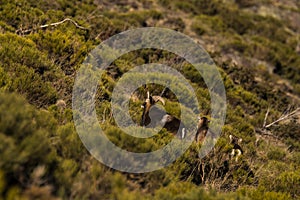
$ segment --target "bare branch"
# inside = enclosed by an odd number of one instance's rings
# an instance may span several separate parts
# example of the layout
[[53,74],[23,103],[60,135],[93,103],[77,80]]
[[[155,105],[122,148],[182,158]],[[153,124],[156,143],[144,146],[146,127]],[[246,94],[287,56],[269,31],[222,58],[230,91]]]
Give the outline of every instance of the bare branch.
[[[260,135],[263,135],[272,137],[277,139],[280,140],[280,137],[276,136],[277,135],[272,134],[272,132],[266,129],[282,121],[290,118],[298,114],[300,114],[300,107],[296,108],[295,110],[291,111],[291,106],[289,106],[282,114],[279,118],[271,123],[270,123],[266,125],[267,119],[269,115],[270,111],[270,109],[269,107],[265,115],[264,122],[262,128],[256,128],[255,131],[257,133]],[[259,139],[258,137],[257,142]]]
[[281,117],[287,114],[291,111],[292,107],[291,109],[291,105],[289,105],[287,109],[284,111],[283,112],[281,116]]
[[300,107],[299,107],[293,111],[289,113],[284,114],[286,113],[284,113],[280,118],[269,124],[265,126],[264,127],[264,128],[268,128],[274,125],[275,124],[280,122],[281,121],[285,120],[294,116],[298,114],[300,114]]
[[165,93],[167,89],[167,87],[165,87],[161,93],[160,96],[162,97]]
[[28,29],[24,30],[21,28],[17,30],[16,31],[17,34],[28,34],[38,29],[48,28],[48,27],[61,25],[62,24],[66,22],[70,22],[78,28],[84,30],[86,30],[87,32],[88,29],[82,26],[81,26],[75,21],[69,18],[67,18],[61,21],[49,24],[45,24],[37,27],[36,28]]
[[270,111],[270,110],[269,106],[265,115],[263,126],[263,128],[265,128],[267,119]]

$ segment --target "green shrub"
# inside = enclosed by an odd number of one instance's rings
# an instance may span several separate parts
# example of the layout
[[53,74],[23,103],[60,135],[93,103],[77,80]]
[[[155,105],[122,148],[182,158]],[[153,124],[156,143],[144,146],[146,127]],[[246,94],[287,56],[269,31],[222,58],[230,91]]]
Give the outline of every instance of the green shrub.
[[0,34],[2,34],[6,32],[14,32],[14,28],[5,23],[6,22],[0,21]]
[[254,27],[254,24],[252,20],[252,16],[250,14],[242,12],[236,9],[224,9],[220,14],[221,17],[223,21],[226,26],[226,28],[234,30],[237,33],[242,35],[246,33]]
[[253,200],[284,200],[289,199],[291,198],[289,194],[285,193],[270,191],[267,190],[263,187],[253,188],[255,187],[244,187],[237,192],[240,193],[249,198]]
[[236,0],[235,2],[240,6],[238,7],[245,8],[252,7],[256,5],[258,5],[256,4],[258,3],[253,0]]
[[123,13],[109,12],[105,13],[105,16],[109,17],[109,18],[121,20],[118,22],[125,24],[130,27],[134,27],[147,26],[147,20],[150,19],[157,20],[162,19],[163,15],[158,11],[152,10],[149,10],[145,11],[136,11],[127,13]]
[[223,21],[219,16],[214,16],[198,15],[198,16],[194,18],[193,22],[191,27],[193,31],[199,35],[207,34],[209,35],[213,35],[217,33],[218,32],[222,32],[226,30],[226,26]]
[[247,51],[248,47],[249,49],[249,44],[245,41],[244,41],[245,39],[237,35],[233,35],[235,36],[232,36],[222,44],[221,45],[224,51],[228,51],[233,49],[234,50],[240,52],[242,54]]
[[[56,154],[48,138],[49,138],[56,128],[55,121],[47,112],[38,111],[32,106],[27,103],[24,99],[19,96],[14,94],[0,93],[0,118],[2,119],[0,122],[0,133],[1,143],[0,148],[1,154],[0,167],[4,174],[4,179],[6,183],[0,190],[5,191],[6,199],[13,198],[13,196],[20,194],[24,190],[16,191],[23,187],[19,180],[26,179],[28,184],[39,184],[33,181],[39,181],[41,177],[47,174],[49,178],[53,178],[52,174],[53,172],[53,167],[56,161]],[[43,174],[37,177],[31,175],[38,166],[47,166],[43,172]],[[48,185],[48,181],[43,184]]]
[[3,92],[8,92],[11,86],[12,81],[11,79],[1,66],[0,67],[0,91]]
[[286,153],[284,151],[278,148],[273,148],[275,149],[271,149],[267,154],[268,159],[274,160],[283,161],[284,157],[285,159]]
[[223,8],[222,3],[219,2],[221,1],[215,0],[191,0],[191,2],[193,5],[197,10],[197,14],[215,15],[219,13]]
[[27,1],[21,0],[13,0],[15,1],[5,2],[1,2],[0,18],[0,21],[4,21],[5,22],[10,26],[17,29],[21,27],[22,26],[26,28],[32,28],[32,26],[36,24],[40,24],[45,18],[42,11],[39,9],[35,7],[31,7],[31,6]]
[[186,26],[184,20],[183,22],[182,18],[178,17],[172,17],[168,18],[164,23],[164,27],[165,26],[176,31],[182,32],[184,31]]
[[[85,35],[74,34],[75,30],[69,29],[67,30],[56,30],[52,31],[40,32],[36,34],[31,35],[31,39],[36,43],[37,48],[41,50],[48,55],[48,59],[52,60],[56,65],[60,66],[66,75],[70,75],[74,73],[75,70],[79,68],[79,66],[83,61],[91,47],[91,43],[85,41]],[[59,28],[64,29],[63,26]]]
[[179,1],[181,2],[175,2],[175,7],[185,12],[190,13],[196,14],[197,12],[196,8],[197,9],[193,4],[192,4],[188,2],[184,1]]
[[36,45],[33,41],[29,39],[23,38],[14,34],[9,33],[5,34],[0,34],[0,42],[1,44],[0,55],[2,66],[7,70],[13,71],[11,70],[15,69],[10,66],[16,63],[35,69],[34,70],[42,75],[46,71],[52,71],[54,67],[51,62],[47,60],[46,55],[42,53],[38,50]]
[[280,192],[284,192],[288,193],[294,198],[300,197],[300,171],[298,168],[298,170],[291,172],[284,172],[279,175],[276,179],[275,182],[275,190]]

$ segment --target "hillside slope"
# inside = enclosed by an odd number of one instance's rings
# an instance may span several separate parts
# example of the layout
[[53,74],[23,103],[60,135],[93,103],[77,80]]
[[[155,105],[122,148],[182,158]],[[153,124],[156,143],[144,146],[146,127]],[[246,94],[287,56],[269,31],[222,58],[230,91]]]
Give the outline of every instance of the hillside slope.
[[[278,119],[300,109],[300,2],[296,0],[185,0],[121,0],[117,1],[99,0],[68,1],[64,0],[27,1],[23,0],[2,0],[0,4],[0,190],[0,199],[263,199],[300,199],[300,123],[299,110],[294,115],[271,125]],[[223,79],[227,98],[227,112],[225,125],[213,151],[201,160],[198,156],[199,144],[193,143],[185,153],[171,165],[163,169],[148,173],[138,174],[119,172],[100,163],[86,150],[75,130],[72,109],[72,91],[77,71],[90,51],[103,41],[118,33],[138,27],[164,27],[184,33],[203,46],[214,60]],[[210,110],[210,95],[203,79],[191,64],[173,53],[155,49],[145,49],[125,54],[113,62],[99,82],[96,98],[96,110],[100,125],[109,139],[117,146],[135,152],[151,152],[163,147],[173,138],[165,129],[150,139],[136,139],[125,134],[117,125],[111,113],[111,101],[113,89],[123,75],[135,66],[150,63],[159,63],[171,66],[183,75],[193,87],[202,110]],[[141,119],[142,111],[141,106],[148,90],[154,95],[160,95],[165,88],[154,84],[139,88],[130,100],[130,116],[137,124]],[[230,133],[243,139],[241,145],[245,154],[237,161],[228,157],[233,146],[229,142]],[[163,96],[166,100],[165,110],[180,118],[180,106],[173,92],[168,90]]]

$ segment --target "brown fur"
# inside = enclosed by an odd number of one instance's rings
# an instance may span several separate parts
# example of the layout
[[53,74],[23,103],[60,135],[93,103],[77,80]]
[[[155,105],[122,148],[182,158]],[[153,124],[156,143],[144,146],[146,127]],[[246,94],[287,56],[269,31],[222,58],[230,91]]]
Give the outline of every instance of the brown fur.
[[[185,137],[185,130],[184,126],[181,122],[181,120],[171,115],[167,114],[162,110],[158,107],[154,106],[156,102],[161,101],[164,106],[165,103],[162,97],[158,96],[150,96],[148,92],[148,96],[142,106],[143,107],[143,111],[141,123],[141,126],[146,126],[150,124],[151,123],[151,128],[152,127],[154,127],[159,124],[163,124],[163,128],[165,128],[170,132],[175,135],[176,135],[179,130],[180,135],[180,139]],[[152,124],[150,119],[154,120]],[[151,113],[151,118],[150,118],[149,114]]]
[[198,142],[202,143],[207,134],[208,130],[208,126],[209,120],[205,117],[201,117],[198,122],[198,126],[196,127],[198,127],[195,138],[195,141]]

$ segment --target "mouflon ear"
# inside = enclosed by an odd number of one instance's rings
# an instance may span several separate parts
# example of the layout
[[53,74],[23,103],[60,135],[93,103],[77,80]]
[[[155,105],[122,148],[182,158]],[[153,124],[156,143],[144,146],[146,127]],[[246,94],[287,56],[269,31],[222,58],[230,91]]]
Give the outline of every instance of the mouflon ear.
[[229,134],[231,135],[229,135],[230,143],[234,142],[234,138],[233,135]]

